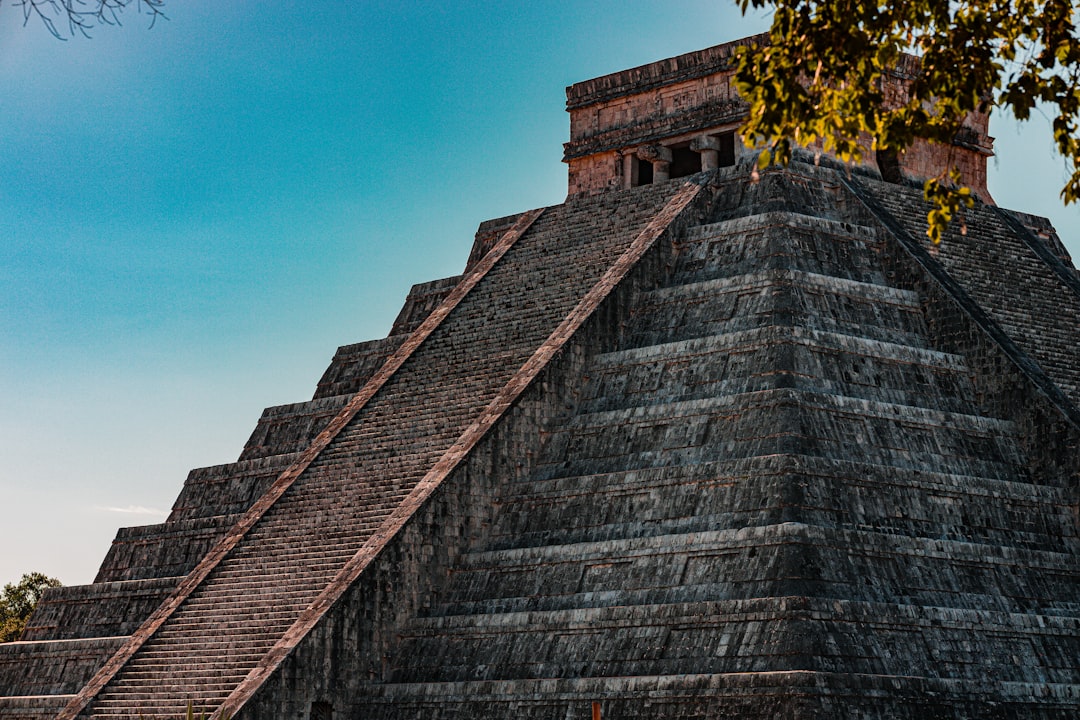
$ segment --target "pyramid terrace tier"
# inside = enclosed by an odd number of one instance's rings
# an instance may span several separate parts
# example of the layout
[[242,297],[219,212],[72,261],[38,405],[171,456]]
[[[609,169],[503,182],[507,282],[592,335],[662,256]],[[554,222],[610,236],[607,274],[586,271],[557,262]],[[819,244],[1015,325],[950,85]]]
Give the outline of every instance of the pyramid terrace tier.
[[769,212],[702,226],[689,231],[680,248],[674,275],[668,285],[645,295],[635,313],[628,346],[666,343],[703,335],[719,335],[771,325],[784,325],[849,335],[896,344],[925,348],[926,328],[917,294],[887,285],[877,250],[882,242],[879,230],[793,212]]
[[872,675],[978,680],[992,667],[994,680],[1006,682],[1068,684],[1075,680],[1073,662],[1080,649],[1080,619],[892,603],[775,596],[766,599],[673,601],[669,603],[431,618],[413,623],[395,658],[390,683],[485,681],[568,677],[629,677],[659,674],[668,676],[803,671]]
[[74,698],[74,694],[51,694],[45,695],[0,696],[0,720],[49,720],[56,717],[70,701]]
[[648,294],[639,309],[630,345],[661,344],[709,334],[720,335],[772,325],[785,325],[850,335],[883,342],[920,347],[925,347],[925,330],[917,295],[880,285],[846,280],[785,268],[778,268],[675,285]]
[[89,680],[98,669],[125,641],[125,636],[55,640],[27,641],[0,643],[0,714],[4,705],[4,698],[23,696],[42,697],[52,695],[74,694]]
[[983,720],[996,717],[1030,720],[1073,720],[1080,686],[1074,683],[1004,682],[986,678],[978,683],[965,679],[942,679],[912,676],[865,675],[796,670],[754,673],[657,675],[625,677],[572,678],[442,683],[406,683],[372,686],[364,700],[355,704],[357,714],[380,720],[401,720],[434,716],[455,720],[477,717],[522,720],[546,720],[552,716],[572,720],[589,720],[598,705],[602,716],[642,720],[667,720],[671,718],[767,718],[842,717],[863,718],[886,717],[892,720],[923,720],[937,716],[959,720]]
[[499,522],[485,545],[490,549],[524,548],[549,544],[559,545],[765,526],[791,522],[936,540],[943,539],[1036,550],[1077,552],[1080,548],[1071,489],[944,472],[929,472],[861,462],[797,455],[770,455],[743,459],[524,481],[509,488],[503,497]]
[[397,350],[407,337],[404,333],[381,339],[363,342],[339,347],[319,382],[314,396],[316,400],[328,397],[355,394],[381,367],[386,360]]
[[481,614],[523,610],[665,603],[691,599],[744,599],[791,595],[881,602],[899,599],[906,603],[930,606],[1049,614],[1076,614],[1080,564],[1072,554],[836,528],[790,522],[773,525],[478,552],[466,555],[447,592],[442,612]]
[[151,614],[182,580],[182,575],[148,579],[97,583],[87,585],[67,586],[50,589],[38,604],[23,633],[21,640],[59,640],[130,635]]
[[186,575],[225,534],[239,518],[239,514],[207,517],[120,529],[95,579],[95,584]]
[[584,414],[552,435],[535,477],[542,479],[778,454],[814,455],[837,460],[853,458],[904,469],[932,472],[961,469],[964,474],[1014,481],[1023,477],[1023,457],[1014,439],[1012,423],[1002,420],[835,395],[784,388]]
[[784,388],[823,392],[836,395],[969,414],[977,413],[968,368],[962,356],[800,326],[772,325],[753,329],[622,350],[602,355],[594,367],[594,380],[584,404],[590,411],[601,412],[644,405],[659,398],[674,402]]
[[757,272],[768,269],[790,269],[856,282],[885,285],[887,281],[876,252],[885,240],[881,231],[871,226],[833,220],[820,215],[816,207],[798,206],[784,211],[765,211],[707,224],[688,230],[681,246],[679,268],[673,279],[675,284]]
[[195,469],[190,472],[180,493],[175,501],[168,519],[169,523],[198,520],[243,513],[262,495],[282,472],[298,459],[298,454],[284,454]]
[[328,396],[309,401],[265,408],[240,457],[241,461],[270,456],[302,452],[344,407],[352,396],[350,393],[333,396]]

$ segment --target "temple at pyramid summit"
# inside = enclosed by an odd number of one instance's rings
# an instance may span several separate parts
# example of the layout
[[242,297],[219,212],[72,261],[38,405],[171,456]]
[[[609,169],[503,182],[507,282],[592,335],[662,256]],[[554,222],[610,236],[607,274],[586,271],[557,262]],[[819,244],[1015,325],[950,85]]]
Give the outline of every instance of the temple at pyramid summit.
[[[986,189],[987,117],[973,116],[950,148],[919,144],[900,157],[873,157],[854,169],[810,156],[754,173],[755,157],[735,132],[747,109],[732,87],[733,52],[750,38],[582,82],[567,88],[569,193],[564,203],[481,223],[461,275],[414,286],[388,337],[340,347],[308,400],[266,409],[235,463],[192,470],[165,523],[120,529],[93,584],[49,590],[18,642],[0,645],[0,720],[184,717],[189,707],[212,718],[320,720],[656,720],[852,718],[863,720],[1076,719],[1080,703],[1080,276],[1048,220],[996,206]],[[927,245],[920,178],[937,173],[946,157],[959,164],[980,200],[937,249]],[[888,80],[899,93],[918,67],[906,60]]]

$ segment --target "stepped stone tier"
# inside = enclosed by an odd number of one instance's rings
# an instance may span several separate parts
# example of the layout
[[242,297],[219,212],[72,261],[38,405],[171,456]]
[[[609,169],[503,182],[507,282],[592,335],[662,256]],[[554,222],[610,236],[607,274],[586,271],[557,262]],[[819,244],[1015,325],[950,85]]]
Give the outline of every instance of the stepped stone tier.
[[740,41],[575,85],[568,90],[570,193],[565,203],[483,223],[463,275],[414,287],[388,338],[339,348],[310,401],[266,409],[236,463],[192,471],[166,523],[120,530],[94,584],[49,590],[20,641],[0,646],[0,719],[181,717],[188,707],[241,718],[644,719],[764,718],[957,719],[1080,718],[1080,277],[1048,221],[980,202],[937,250],[927,248],[921,191],[907,180],[943,153],[983,173],[990,142],[980,118],[952,149],[918,148],[891,166],[845,169],[799,161],[752,175],[751,158],[731,133],[744,109],[729,87],[731,51]]

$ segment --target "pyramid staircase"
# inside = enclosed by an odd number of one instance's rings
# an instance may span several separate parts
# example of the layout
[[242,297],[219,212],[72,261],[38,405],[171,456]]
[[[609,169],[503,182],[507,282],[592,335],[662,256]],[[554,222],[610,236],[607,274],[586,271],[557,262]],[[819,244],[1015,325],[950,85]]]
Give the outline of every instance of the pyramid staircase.
[[[558,349],[577,325],[565,321],[576,312],[586,317],[622,277],[613,268],[629,269],[703,191],[699,184],[673,183],[600,198],[592,198],[518,216],[449,296],[443,287],[415,300],[426,305],[409,314],[428,318],[418,327],[395,327],[397,337],[413,329],[374,378],[358,389],[350,379],[371,353],[366,347],[350,361],[350,348],[341,348],[312,402],[267,410],[238,464],[192,474],[167,526],[186,522],[232,528],[170,596],[176,577],[157,579],[168,599],[134,635],[78,640],[83,662],[79,678],[62,671],[62,685],[31,677],[18,678],[0,701],[0,717],[47,717],[68,706],[63,715],[179,717],[192,701],[197,708],[215,709],[244,687],[250,691],[311,625],[363,566],[417,502],[438,483],[432,473],[448,472],[468,450],[466,430],[479,438],[487,428],[474,425],[486,412],[490,426]],[[123,576],[160,560],[142,546],[119,543],[108,566]],[[17,643],[6,649],[23,667],[47,645],[65,642],[51,639]],[[237,465],[259,476],[236,493]],[[106,658],[119,650],[75,698],[71,695]],[[73,613],[69,602],[55,602],[53,620]],[[221,516],[222,500],[231,494],[233,512]],[[87,643],[103,646],[94,657],[86,657]],[[159,538],[149,544],[159,552],[170,545]],[[111,585],[143,581],[125,577]]]
[[1033,474],[1015,422],[985,414],[966,358],[935,348],[920,294],[893,286],[883,260],[893,239],[864,211],[847,223],[836,197],[821,185],[801,199],[799,180],[779,180],[783,202],[769,202],[766,189],[720,210],[730,218],[690,230],[671,281],[641,297],[621,347],[596,357],[583,373],[582,400],[575,415],[552,432],[534,471],[504,488],[494,531],[483,544],[460,558],[438,603],[404,627],[388,670],[362,690],[351,712],[363,718],[589,718],[595,702],[612,718],[813,717],[1075,717],[1080,708],[1080,567],[1074,489]]
[[[1080,330],[1080,300],[1063,265],[1047,278],[1045,248],[1015,217],[978,207],[967,235],[918,267],[903,246],[921,227],[914,190],[798,165],[747,184],[744,168],[717,172],[707,193],[700,178],[571,199],[563,205],[492,222],[463,276],[416,288],[389,339],[340,348],[311,402],[267,409],[237,463],[192,472],[166,524],[122,531],[95,584],[52,594],[31,623],[27,642],[0,646],[0,719],[182,716],[186,708],[242,710],[241,717],[494,718],[589,718],[595,703],[606,718],[821,717],[1073,718],[1080,712],[1080,576],[1076,476],[1076,377],[1068,343]],[[1025,323],[1025,301],[1002,302],[994,273],[1031,280],[1036,301],[1057,296],[1066,317]],[[440,496],[443,480],[484,453],[487,491]],[[474,450],[511,409],[536,421],[503,446]],[[396,541],[424,508],[446,520],[437,534]],[[526,390],[557,398],[559,418],[521,405]],[[618,336],[618,342],[579,340],[595,317]],[[678,239],[675,267],[641,257]],[[1019,409],[993,401],[1001,387],[1025,399]],[[988,236],[1001,251],[986,258],[976,250]],[[942,291],[927,269],[960,281]],[[712,218],[702,225],[697,211],[714,195]],[[622,292],[631,312],[603,303]],[[418,584],[415,567],[439,569]]]

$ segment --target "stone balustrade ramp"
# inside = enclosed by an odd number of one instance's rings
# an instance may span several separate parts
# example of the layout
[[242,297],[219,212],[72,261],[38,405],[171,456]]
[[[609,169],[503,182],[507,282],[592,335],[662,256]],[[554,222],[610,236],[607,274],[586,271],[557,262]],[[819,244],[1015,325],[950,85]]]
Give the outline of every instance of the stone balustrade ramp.
[[[942,266],[1023,351],[1031,357],[1075,405],[1080,405],[1080,365],[1077,360],[1080,343],[1080,279],[1074,268],[1064,266],[1060,260],[1050,262],[1033,246],[1042,243],[1046,252],[1052,249],[1045,240],[1028,233],[1021,234],[1003,215],[1007,212],[978,202],[975,207],[966,211],[961,221],[952,223],[942,243],[933,253]],[[856,186],[867,194],[914,238],[924,239],[928,205],[922,198],[921,188],[889,184],[861,177]]]

